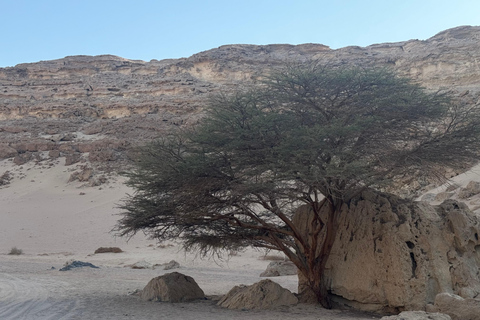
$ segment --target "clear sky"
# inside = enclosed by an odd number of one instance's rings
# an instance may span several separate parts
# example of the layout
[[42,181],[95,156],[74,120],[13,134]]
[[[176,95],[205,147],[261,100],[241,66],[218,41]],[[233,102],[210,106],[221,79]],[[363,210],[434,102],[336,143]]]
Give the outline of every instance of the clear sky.
[[462,25],[480,25],[480,0],[271,0],[54,0],[0,0],[0,67],[13,66],[19,63],[62,58],[71,55],[88,55],[111,54],[130,59],[149,60],[185,57],[226,44],[321,43],[334,49],[350,45],[366,46],[374,43],[393,42],[414,39],[424,40],[443,30]]

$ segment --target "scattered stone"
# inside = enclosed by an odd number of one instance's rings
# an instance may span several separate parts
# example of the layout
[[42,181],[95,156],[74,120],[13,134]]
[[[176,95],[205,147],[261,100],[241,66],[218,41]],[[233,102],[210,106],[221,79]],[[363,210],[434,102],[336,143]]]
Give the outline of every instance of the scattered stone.
[[48,154],[51,159],[56,159],[60,157],[60,151],[58,150],[50,150]]
[[219,306],[230,309],[239,309],[243,310],[258,309],[269,309],[284,306],[294,305],[298,303],[298,300],[296,296],[288,290],[282,287],[278,284],[268,279],[266,279],[249,286],[237,286],[230,290],[218,303]]
[[428,193],[424,194],[421,198],[421,201],[430,202],[435,201],[436,195],[432,193]]
[[103,128],[101,125],[95,124],[84,128],[82,131],[85,135],[92,135],[97,134],[102,132]]
[[96,249],[94,253],[96,254],[105,253],[120,253],[124,251],[119,248],[120,247],[101,247],[97,249]]
[[441,192],[436,195],[434,200],[440,202],[441,202],[452,197],[455,194],[452,192]]
[[171,261],[162,265],[163,266],[163,270],[168,270],[180,268],[180,264],[176,261],[175,260],[171,260]]
[[5,159],[14,157],[18,154],[17,150],[13,148],[6,144],[0,144],[0,159]]
[[14,158],[13,162],[17,165],[22,165],[26,163],[31,160],[33,158],[31,153],[23,153],[14,157]]
[[473,299],[471,298],[465,299],[457,295],[449,293],[441,293],[436,296],[434,305],[435,311],[440,312],[447,314],[454,320],[480,320],[480,299]]
[[130,265],[127,266],[133,269],[153,269],[154,265],[144,260],[142,260]]
[[185,302],[200,299],[205,299],[205,294],[192,277],[187,276],[177,272],[173,272],[154,278],[145,286],[140,295],[141,299],[148,301],[171,302]]
[[129,295],[131,295],[140,296],[142,291],[143,290],[136,289],[134,291],[126,293]]
[[67,271],[76,268],[86,267],[95,268],[100,268],[88,262],[76,261],[74,261],[64,266],[63,268],[59,269],[59,271]]
[[60,138],[60,141],[73,141],[76,137],[76,135],[71,133],[68,133],[66,134]]
[[465,188],[460,189],[458,196],[461,199],[466,199],[472,196],[480,193],[480,182],[474,181],[470,181]]
[[80,161],[81,157],[81,155],[77,153],[73,153],[66,155],[65,160],[65,166],[69,166],[76,163]]
[[391,316],[386,316],[381,318],[380,320],[451,320],[451,316],[441,313],[430,313],[423,311],[404,311],[397,315]]
[[89,167],[83,167],[79,170],[81,171],[76,171],[71,174],[68,182],[77,181],[81,182],[85,182],[89,181],[93,174],[93,169]]
[[269,263],[266,270],[260,274],[260,277],[273,277],[291,275],[297,275],[298,271],[297,267],[290,261],[274,261]]

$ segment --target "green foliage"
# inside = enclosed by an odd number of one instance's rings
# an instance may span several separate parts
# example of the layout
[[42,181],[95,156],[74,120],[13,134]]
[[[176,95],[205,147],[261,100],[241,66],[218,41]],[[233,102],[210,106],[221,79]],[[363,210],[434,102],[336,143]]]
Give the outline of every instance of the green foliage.
[[[290,67],[274,72],[260,85],[252,89],[212,98],[207,115],[199,126],[150,143],[139,151],[135,170],[128,174],[128,184],[136,191],[121,204],[124,213],[116,228],[121,235],[128,236],[142,230],[158,240],[181,239],[187,248],[199,249],[203,253],[219,250],[235,250],[248,245],[282,251],[300,267],[307,262],[303,255],[310,243],[293,225],[292,218],[298,205],[309,204],[316,209],[324,198],[334,210],[366,188],[382,188],[398,175],[418,174],[435,175],[438,168],[463,166],[477,158],[479,151],[479,115],[473,107],[455,105],[448,95],[428,92],[408,79],[400,77],[387,69],[335,68],[312,64]],[[319,228],[325,227],[325,218],[317,217]]]

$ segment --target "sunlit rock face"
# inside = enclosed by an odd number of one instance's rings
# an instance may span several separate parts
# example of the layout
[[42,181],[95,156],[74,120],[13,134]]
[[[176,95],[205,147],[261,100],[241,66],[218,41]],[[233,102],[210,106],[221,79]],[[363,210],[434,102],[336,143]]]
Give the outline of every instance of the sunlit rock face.
[[[437,206],[432,206],[424,202],[414,202],[386,194],[379,194],[368,191],[344,206],[339,217],[339,229],[325,273],[333,299],[339,304],[369,311],[386,312],[396,312],[406,310],[425,310],[428,305],[434,305],[436,295],[444,292],[456,294],[464,298],[473,298],[480,297],[480,277],[477,269],[480,264],[480,216],[469,210],[466,204],[449,199]],[[310,210],[306,206],[299,209],[296,219],[303,232],[308,232]],[[299,291],[302,292],[305,286],[305,279],[300,275]]]
[[162,135],[177,127],[194,125],[202,117],[207,100],[212,93],[225,92],[261,80],[270,69],[290,63],[298,63],[313,59],[333,65],[343,64],[387,66],[413,78],[431,90],[449,90],[465,101],[478,102],[480,89],[480,27],[458,27],[440,33],[425,41],[413,40],[395,43],[376,44],[366,47],[349,47],[333,50],[322,44],[287,45],[281,44],[260,46],[252,45],[229,45],[196,54],[187,58],[145,62],[137,60],[130,60],[110,55],[96,56],[73,56],[55,60],[24,64],[0,69],[0,140],[2,144],[1,158],[16,156],[11,147],[19,154],[56,151],[55,156],[78,154],[88,157],[87,151],[115,153],[114,157],[98,157],[94,155],[91,160],[105,164],[121,163],[125,158],[125,152],[133,146]]

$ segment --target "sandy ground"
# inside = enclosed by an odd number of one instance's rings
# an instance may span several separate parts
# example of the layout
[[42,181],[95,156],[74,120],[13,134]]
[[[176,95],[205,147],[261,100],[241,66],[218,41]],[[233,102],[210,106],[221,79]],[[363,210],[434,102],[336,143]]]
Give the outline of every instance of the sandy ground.
[[[216,307],[215,300],[235,286],[241,284],[251,284],[262,280],[259,275],[274,257],[255,250],[248,250],[223,260],[203,259],[181,251],[179,243],[159,244],[146,238],[141,234],[129,240],[114,237],[111,231],[118,219],[116,206],[129,191],[118,177],[112,177],[108,184],[97,187],[86,187],[79,182],[68,182],[71,173],[77,169],[76,165],[64,166],[64,159],[52,163],[42,163],[16,166],[10,161],[0,161],[0,176],[7,170],[15,177],[7,187],[0,187],[0,319],[198,319],[260,319],[265,320],[292,319],[379,319],[379,316],[342,310],[327,310],[311,305],[301,305],[263,311],[234,311]],[[145,286],[150,279],[168,272],[160,269],[133,269],[127,266],[143,260],[151,264],[166,263],[172,260],[179,262],[181,267],[175,270],[193,277],[210,299],[202,301],[178,304],[145,302],[130,293]],[[463,187],[471,181],[480,181],[480,166],[476,166],[472,171],[454,178],[452,183]],[[81,268],[64,272],[58,270],[65,264],[73,259],[91,263],[101,268]],[[297,281],[296,275],[270,278],[291,291],[296,293]],[[98,247],[119,247],[125,252],[119,253],[93,254]],[[464,201],[472,208],[477,208],[480,200],[478,195]],[[447,185],[429,191],[431,200],[438,193],[446,190]],[[24,251],[22,255],[7,255],[13,246]]]
[[[97,187],[85,187],[79,182],[67,182],[76,165],[65,167],[62,159],[53,164],[43,163],[16,166],[10,161],[0,161],[0,175],[8,170],[15,177],[8,186],[0,188],[0,319],[219,319],[260,319],[264,320],[293,319],[375,319],[379,316],[346,311],[326,310],[311,304],[265,311],[233,311],[217,307],[215,300],[235,286],[241,284],[252,284],[263,279],[259,277],[273,257],[252,249],[223,260],[203,259],[182,251],[179,244],[172,243],[160,245],[140,234],[129,240],[114,237],[110,231],[118,218],[116,206],[129,190],[122,183],[121,178],[112,178],[108,184]],[[176,259],[181,268],[174,270],[193,277],[210,299],[196,302],[179,304],[146,302],[129,293],[144,287],[150,279],[168,272],[160,269],[133,269],[127,266],[142,260],[152,264],[162,264]],[[63,272],[58,271],[65,263],[73,260],[78,260],[91,263],[101,268],[80,268]],[[296,275],[270,278],[291,291],[296,292],[297,282]],[[92,254],[98,247],[119,247],[125,252],[119,253]],[[13,246],[23,251],[22,255],[7,255]]]

